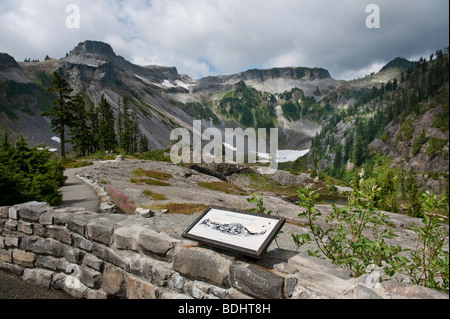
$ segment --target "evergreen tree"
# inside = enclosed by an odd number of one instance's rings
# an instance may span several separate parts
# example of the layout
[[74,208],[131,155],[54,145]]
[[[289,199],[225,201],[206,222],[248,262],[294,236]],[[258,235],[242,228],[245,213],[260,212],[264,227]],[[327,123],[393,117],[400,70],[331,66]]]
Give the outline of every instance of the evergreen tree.
[[312,148],[313,167],[313,168],[310,175],[311,178],[314,178],[318,176],[318,157],[317,153],[316,148]]
[[79,152],[80,156],[86,156],[89,152],[91,145],[92,141],[92,137],[90,133],[90,129],[88,125],[88,115],[86,111],[85,104],[81,94],[78,94],[74,96],[70,102],[70,110],[72,113],[72,121],[71,125],[69,129],[69,134],[71,137],[70,141],[73,145],[74,150]]
[[148,151],[149,150],[148,145],[148,139],[144,134],[140,136],[139,143],[139,152],[143,153]]
[[130,109],[128,105],[128,98],[125,94],[122,99],[122,111],[119,105],[118,128],[119,146],[127,152],[137,152],[139,149],[139,125],[137,119],[137,112],[134,108],[130,113]]
[[343,171],[342,168],[342,145],[339,143],[337,143],[337,145],[335,149],[335,156],[333,164],[333,173],[336,178],[341,178],[342,176],[341,172]]
[[416,115],[420,114],[419,113],[419,106],[417,93],[415,91],[410,94],[408,102],[408,110],[411,111],[415,112]]
[[16,168],[16,164],[11,160],[14,153],[13,147],[10,143],[6,126],[3,122],[2,128],[3,128],[2,142],[0,146],[0,187],[1,191],[0,202],[0,206],[12,205],[24,202],[26,198],[25,190],[26,186],[24,182],[23,173]]
[[89,134],[91,138],[90,144],[89,147],[89,153],[93,153],[97,152],[100,148],[99,139],[99,115],[97,109],[92,105],[88,105],[87,110],[87,117],[89,121],[90,125],[90,130]]
[[351,156],[353,145],[353,134],[349,134],[346,139],[344,147],[344,154],[343,161],[346,165]]
[[121,108],[121,102],[119,97],[118,102],[118,109],[117,126],[117,130],[118,144],[119,147],[122,148],[123,128],[123,114]]
[[415,155],[420,151],[423,145],[427,140],[425,131],[423,128],[422,131],[420,135],[414,140],[412,150],[412,154]]
[[71,124],[71,113],[69,110],[68,101],[70,101],[70,94],[72,91],[67,81],[63,78],[55,71],[51,82],[52,86],[48,88],[48,91],[57,95],[58,99],[53,101],[53,106],[49,109],[41,113],[42,116],[50,116],[54,118],[51,121],[51,126],[55,134],[59,134],[61,144],[60,149],[60,157],[65,158],[66,154],[65,149],[65,145],[66,141],[65,136],[65,127]]
[[11,146],[11,145],[9,142],[9,138],[7,130],[6,125],[5,123],[2,123],[2,126],[3,134],[0,147],[0,151],[8,151]]
[[122,100],[122,104],[123,110],[120,114],[121,116],[121,126],[123,126],[123,129],[121,129],[120,136],[120,147],[124,149],[126,153],[127,152],[132,152],[132,134],[133,128],[132,121],[130,117],[128,103],[128,97],[124,95]]
[[377,127],[374,118],[370,118],[367,123],[367,144],[368,144],[376,137],[377,131]]
[[406,179],[405,172],[403,166],[401,167],[400,178],[400,192],[402,197],[405,197],[406,195],[406,188],[405,177]]
[[357,167],[361,166],[364,162],[365,158],[365,148],[363,138],[360,134],[356,134],[355,139],[353,150],[353,162]]
[[51,205],[56,205],[60,203],[62,198],[59,189],[64,183],[66,178],[63,173],[65,168],[56,160],[51,160],[51,153],[45,149],[44,145],[34,148],[30,148],[22,135],[20,135],[14,146],[9,142],[5,126],[0,151],[0,188],[2,191],[0,198],[0,206],[8,206],[30,201],[40,201],[49,203]]
[[104,95],[102,95],[98,108],[99,117],[98,126],[98,138],[100,149],[105,151],[109,151],[115,149],[117,145],[116,141],[115,130],[115,125],[114,127],[115,120],[112,108],[110,104],[107,101]]
[[389,196],[395,195],[395,189],[396,191],[394,180],[394,175],[392,171],[393,170],[389,170],[386,176],[382,182],[381,183],[381,195],[386,198],[387,197],[391,197]]
[[131,125],[131,148],[133,152],[137,152],[138,150],[138,146],[139,132],[140,134],[139,128],[139,124],[137,118],[137,112],[134,108],[132,111],[131,118],[130,127]]
[[359,170],[358,170],[356,165],[355,164],[353,171],[353,185],[352,185],[354,192],[360,190],[360,181]]
[[418,185],[416,173],[411,169],[409,173],[408,180],[408,184],[407,186],[410,204],[409,210],[409,214],[414,217],[421,217],[422,213],[422,208],[420,198],[420,193]]
[[397,78],[394,78],[393,83],[393,90],[395,91],[396,90],[398,86],[398,82]]

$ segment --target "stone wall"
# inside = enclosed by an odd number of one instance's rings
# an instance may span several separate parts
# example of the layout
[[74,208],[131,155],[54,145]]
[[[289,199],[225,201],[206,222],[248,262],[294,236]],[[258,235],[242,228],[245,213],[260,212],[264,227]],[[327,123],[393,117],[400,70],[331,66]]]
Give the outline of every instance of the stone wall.
[[105,298],[194,299],[290,299],[355,298],[360,299],[389,298],[449,298],[446,294],[422,287],[404,283],[390,282],[376,283],[369,277],[352,278],[348,272],[325,261],[291,251],[281,250],[270,251],[259,261],[248,260],[244,257],[219,251],[182,238],[179,234],[163,229],[148,218],[115,214],[99,214],[75,208],[54,209],[45,203],[32,202],[16,206],[0,208],[0,269],[14,273],[26,281],[43,287],[63,290],[75,297],[99,299]]

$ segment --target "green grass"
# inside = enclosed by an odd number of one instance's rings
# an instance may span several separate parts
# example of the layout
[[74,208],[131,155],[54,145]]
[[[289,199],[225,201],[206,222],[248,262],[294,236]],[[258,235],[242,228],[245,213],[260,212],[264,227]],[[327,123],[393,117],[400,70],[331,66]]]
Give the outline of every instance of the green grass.
[[141,168],[138,168],[131,173],[135,175],[142,178],[130,178],[129,182],[139,185],[145,185],[143,184],[158,186],[170,186],[170,184],[163,181],[166,181],[173,177],[172,176],[172,175],[168,173],[158,171],[150,170],[145,170]]
[[171,160],[170,156],[166,156],[164,152],[164,150],[153,150],[139,154],[135,154],[135,157],[142,159],[154,161],[167,162],[171,162]]
[[203,188],[209,189],[211,190],[224,192],[228,194],[237,195],[246,195],[246,194],[245,190],[244,190],[238,186],[224,182],[199,182],[198,185],[199,186]]
[[66,169],[71,168],[76,168],[89,166],[93,165],[93,163],[89,161],[83,160],[78,160],[67,158],[62,160],[61,159],[61,163]]
[[263,192],[265,191],[274,193],[280,195],[292,196],[295,195],[298,187],[298,185],[292,185],[284,186],[279,183],[274,181],[267,177],[263,175],[259,175],[254,173],[244,173],[240,174],[247,177],[249,181],[248,187],[249,187],[258,191]]
[[151,170],[145,170],[141,168],[139,168],[131,172],[135,175],[139,177],[149,177],[154,179],[167,181],[168,180],[173,177],[172,176],[172,174],[163,172]]
[[157,193],[149,190],[144,190],[142,193],[143,195],[148,196],[155,200],[167,200],[166,196],[162,194]]
[[149,178],[132,178],[128,181],[137,185],[142,185],[147,184],[145,185],[163,186],[170,186],[170,184],[168,183],[162,182],[162,181]]
[[177,214],[190,215],[196,213],[203,213],[207,209],[210,207],[203,204],[189,203],[169,203],[165,204],[153,204],[151,207],[152,210],[161,210],[165,209],[168,210],[166,214]]

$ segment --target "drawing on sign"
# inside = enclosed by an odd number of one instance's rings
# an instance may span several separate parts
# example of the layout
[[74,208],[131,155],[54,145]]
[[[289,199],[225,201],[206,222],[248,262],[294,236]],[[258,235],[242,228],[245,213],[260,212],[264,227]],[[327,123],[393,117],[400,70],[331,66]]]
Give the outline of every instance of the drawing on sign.
[[266,233],[266,229],[259,232],[257,231],[252,231],[247,228],[241,224],[239,223],[225,223],[213,221],[209,219],[205,219],[200,225],[204,225],[225,234],[240,236],[258,236],[262,235]]
[[271,216],[253,213],[236,211],[223,208],[212,207],[203,214],[183,233],[183,237],[191,239],[246,255],[258,258],[262,255],[283,225],[286,219]]

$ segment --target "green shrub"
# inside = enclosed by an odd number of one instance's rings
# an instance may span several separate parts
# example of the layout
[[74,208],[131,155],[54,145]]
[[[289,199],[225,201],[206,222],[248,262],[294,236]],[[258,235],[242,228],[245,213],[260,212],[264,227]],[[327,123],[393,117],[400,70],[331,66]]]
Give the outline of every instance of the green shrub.
[[414,140],[412,150],[412,154],[415,155],[421,150],[422,146],[427,140],[426,135],[424,129],[423,129],[421,134]]
[[418,237],[417,247],[411,251],[411,261],[404,260],[405,264],[403,265],[406,269],[413,283],[449,293],[449,252],[443,249],[449,243],[449,232],[440,225],[443,221],[436,212],[441,208],[446,205],[448,198],[442,195],[438,196],[431,192],[427,192],[423,195],[423,200],[422,205],[426,213],[423,215],[424,226],[420,227],[413,223],[414,231]]
[[293,241],[299,247],[309,242],[315,242],[318,249],[307,251],[310,255],[320,258],[327,258],[333,263],[350,270],[355,277],[371,272],[375,268],[383,269],[385,274],[392,277],[397,273],[409,275],[410,280],[414,283],[449,293],[449,253],[443,248],[448,245],[449,232],[439,224],[443,221],[437,214],[438,210],[448,202],[448,198],[442,195],[438,196],[429,192],[423,194],[424,224],[421,228],[413,223],[414,231],[418,238],[416,249],[403,249],[399,246],[388,245],[385,240],[396,236],[390,227],[389,217],[375,210],[377,193],[381,190],[374,186],[371,192],[355,191],[346,207],[337,208],[333,205],[333,212],[325,218],[328,227],[322,228],[316,222],[321,213],[316,209],[315,201],[319,195],[316,191],[306,188],[298,188],[298,195],[300,200],[296,203],[304,208],[304,212],[297,216],[308,219],[306,224],[312,232],[299,235],[292,234]]
[[139,158],[147,160],[165,162],[171,162],[171,160],[170,156],[166,156],[164,152],[164,150],[151,150],[138,155],[136,156]]
[[5,127],[4,130],[3,140],[0,146],[0,187],[1,191],[0,202],[0,206],[4,206],[13,205],[29,201],[39,201],[46,202],[54,206],[62,202],[62,196],[58,189],[64,184],[66,178],[63,173],[64,169],[63,165],[58,161],[52,158],[52,154],[42,145],[38,148],[30,148],[24,138],[20,135],[14,146],[9,143]]
[[[250,211],[254,213],[271,215],[273,211],[270,211],[266,212],[266,208],[264,205],[263,198],[264,194],[262,194],[251,192],[251,197],[247,198],[247,202],[256,204],[256,208],[251,209]],[[274,239],[276,244],[278,248],[280,248],[279,244],[277,240],[278,236],[284,233],[280,230],[277,234]]]
[[426,151],[429,156],[434,157],[437,153],[442,151],[444,146],[448,143],[448,139],[443,139],[432,137],[431,137],[429,141],[429,146]]
[[[354,192],[347,206],[338,208],[333,204],[333,212],[326,218],[327,230],[314,223],[321,214],[315,207],[315,201],[319,195],[314,191],[308,188],[298,188],[298,194],[300,201],[296,203],[306,210],[298,216],[302,218],[307,218],[307,224],[312,232],[301,235],[292,235],[295,243],[300,246],[309,241],[315,241],[319,250],[307,252],[313,256],[320,257],[324,256],[334,263],[351,271],[354,276],[358,277],[366,272],[369,266],[374,265],[381,267],[384,263],[388,263],[402,250],[400,246],[390,246],[386,244],[385,239],[395,236],[387,223],[388,217],[382,213],[376,212],[374,201],[375,194],[379,191],[375,188],[370,195],[358,190]],[[369,223],[372,224],[370,238],[364,233]]]

